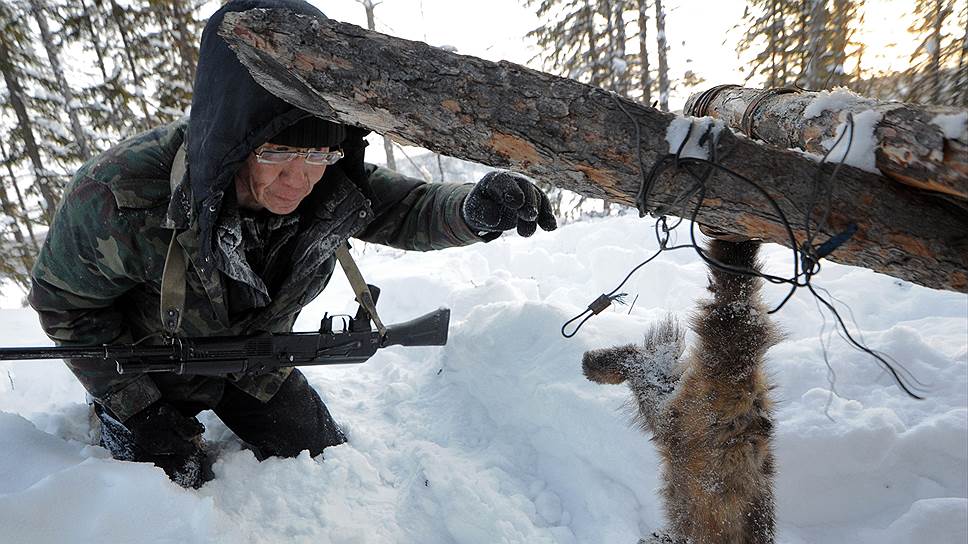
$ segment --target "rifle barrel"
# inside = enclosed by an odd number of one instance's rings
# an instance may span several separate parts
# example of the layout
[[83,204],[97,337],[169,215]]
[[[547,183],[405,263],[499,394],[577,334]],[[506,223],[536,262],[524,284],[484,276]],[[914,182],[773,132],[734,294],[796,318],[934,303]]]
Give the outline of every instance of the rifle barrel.
[[141,357],[163,357],[172,355],[172,346],[136,346],[120,344],[122,345],[96,346],[54,346],[7,348],[0,348],[0,360],[27,360],[50,359],[112,359],[124,356],[125,352],[132,353],[136,350]]
[[61,346],[45,346],[41,347],[11,348],[0,348],[0,360],[26,360],[49,359],[84,358],[104,358],[105,352],[104,347],[83,347]]

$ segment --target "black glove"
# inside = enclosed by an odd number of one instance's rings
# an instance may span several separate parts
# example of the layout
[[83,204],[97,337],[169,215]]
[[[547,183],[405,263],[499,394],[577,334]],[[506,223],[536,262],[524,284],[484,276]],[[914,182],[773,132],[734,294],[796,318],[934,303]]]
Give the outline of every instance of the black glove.
[[472,230],[491,233],[500,232],[516,227],[519,235],[526,237],[532,236],[539,225],[545,231],[555,230],[557,226],[548,197],[530,179],[523,175],[508,171],[494,171],[485,175],[466,198],[462,209],[464,220]]

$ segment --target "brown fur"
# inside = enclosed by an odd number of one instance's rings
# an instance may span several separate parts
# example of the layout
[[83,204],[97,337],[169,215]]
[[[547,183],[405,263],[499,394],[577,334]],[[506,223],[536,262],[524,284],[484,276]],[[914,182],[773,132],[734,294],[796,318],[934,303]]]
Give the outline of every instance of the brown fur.
[[[664,498],[669,534],[654,534],[647,543],[727,544],[765,544],[774,542],[773,457],[771,445],[773,423],[769,384],[762,368],[765,351],[780,339],[758,297],[759,279],[724,272],[711,267],[709,288],[714,298],[701,304],[691,326],[698,336],[698,344],[683,360],[684,333],[672,317],[650,328],[642,345],[630,345],[587,352],[583,358],[583,370],[588,379],[602,383],[628,382],[633,394],[637,421],[644,430],[651,432],[663,461]],[[759,268],[756,259],[759,242],[730,242],[713,240],[707,251],[712,259],[739,268]]]

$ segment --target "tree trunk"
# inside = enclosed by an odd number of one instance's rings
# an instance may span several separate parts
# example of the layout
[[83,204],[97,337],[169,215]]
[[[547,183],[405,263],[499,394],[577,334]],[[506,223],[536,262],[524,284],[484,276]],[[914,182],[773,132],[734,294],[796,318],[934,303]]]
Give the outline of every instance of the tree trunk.
[[13,68],[12,59],[6,42],[0,37],[0,69],[7,87],[10,101],[17,117],[20,134],[23,139],[26,152],[31,161],[39,191],[46,205],[44,209],[44,218],[47,225],[51,223],[58,200],[57,192],[48,172],[44,166],[34,134],[32,124],[23,97],[25,96],[17,75]]
[[[614,75],[614,90],[623,96],[628,96],[629,92],[629,74],[626,59],[626,27],[624,18],[624,14],[626,6],[626,0],[615,0],[613,13],[615,33],[613,58],[612,62]],[[616,59],[620,62],[621,66],[616,70]]]
[[639,51],[641,75],[641,85],[643,93],[642,102],[647,105],[652,105],[651,85],[650,68],[648,56],[647,35],[647,23],[648,19],[647,10],[648,6],[646,0],[637,0],[638,14],[639,40]]
[[670,89],[667,58],[667,51],[668,51],[665,26],[665,15],[661,0],[654,0],[656,13],[658,64],[659,106],[662,111],[669,111],[668,101]]
[[[864,142],[871,132],[862,134],[861,122],[856,123],[857,132],[851,145],[859,151],[866,145],[871,147],[870,166],[889,178],[911,186],[968,200],[968,142],[947,138],[940,127],[931,122],[937,115],[959,115],[959,110],[946,107],[918,106],[893,102],[878,102],[858,96],[845,95],[837,102],[837,111],[825,110],[813,116],[804,115],[816,113],[808,109],[815,100],[830,100],[827,93],[805,92],[774,95],[760,102],[749,117],[750,126],[743,128],[743,117],[749,106],[762,94],[762,89],[738,88],[725,88],[714,96],[704,111],[694,113],[719,118],[732,128],[741,130],[758,139],[782,148],[797,148],[822,156],[838,135],[838,128],[845,128],[847,114],[872,116],[871,110],[881,117],[873,127],[873,142]],[[688,112],[700,94],[690,96],[684,111]],[[846,147],[846,140],[839,146]]]
[[[772,88],[779,85],[777,81],[777,44],[779,36],[775,27],[776,9],[775,0],[771,0],[766,7],[767,12],[763,17],[769,22],[765,23],[767,44],[766,54],[770,56],[770,62],[769,79],[767,85]],[[755,19],[752,26],[756,27],[760,21]]]
[[195,79],[195,70],[198,63],[198,54],[195,46],[199,39],[192,30],[193,9],[191,4],[186,4],[184,0],[174,0],[169,3],[172,16],[168,22],[174,31],[170,37],[179,51],[179,63],[184,81],[191,86]]
[[[955,94],[953,103],[964,107],[968,107],[968,4],[962,10],[963,19],[961,19],[965,31],[961,39],[961,46],[959,56],[957,73],[956,78]],[[960,98],[958,95],[960,89]]]
[[588,59],[587,65],[590,70],[590,81],[592,85],[600,86],[603,80],[600,58],[600,54],[597,48],[597,39],[594,22],[594,11],[589,0],[585,0],[585,18],[583,22],[585,27],[584,31],[587,37],[588,43],[587,59]]
[[801,84],[809,89],[823,89],[830,72],[826,69],[828,44],[826,37],[827,18],[828,14],[825,0],[807,0],[804,6],[807,44],[807,56],[802,75]]
[[[26,248],[26,240],[23,235],[20,224],[20,220],[21,214],[18,213],[17,205],[9,199],[4,180],[0,177],[0,208],[8,218],[10,227],[19,248]],[[15,183],[15,178],[11,178],[11,182]]]
[[108,75],[105,63],[104,52],[102,47],[103,41],[95,30],[95,26],[92,19],[91,9],[84,0],[80,1],[82,12],[83,24],[87,29],[91,39],[90,45],[96,54],[98,62],[98,66],[102,75],[102,81],[108,81]]
[[612,4],[611,0],[598,0],[599,6],[598,5],[599,13],[605,22],[604,45],[603,53],[604,59],[603,66],[605,73],[605,79],[602,87],[610,90],[615,91],[617,87],[617,77],[614,69],[615,47],[616,44],[615,39],[612,8]]
[[132,45],[129,40],[126,22],[122,18],[123,8],[120,7],[115,0],[111,0],[111,14],[122,41],[123,45],[123,53],[136,86],[134,94],[137,96],[144,116],[142,123],[138,123],[145,127],[149,127],[154,123],[146,100],[144,96],[147,91],[144,87],[131,49]]
[[941,59],[942,37],[941,32],[943,23],[946,15],[944,7],[944,0],[936,0],[933,12],[932,31],[930,40],[933,44],[933,49],[928,53],[930,54],[929,75],[931,83],[931,96],[933,105],[941,103],[942,86],[941,81]]
[[15,251],[20,262],[21,266],[19,273],[13,275],[13,279],[24,285],[26,276],[32,268],[33,260],[28,250],[28,245],[24,237],[19,224],[16,205],[9,199],[4,182],[0,178],[0,207],[10,220],[9,225],[15,241]]
[[13,169],[10,156],[7,152],[6,147],[0,139],[0,158],[3,162],[11,179],[11,183],[19,203],[19,209],[16,205],[13,210],[17,210],[17,214],[11,217],[19,222],[23,222],[30,238],[34,255],[39,254],[40,247],[34,232],[23,195],[17,183],[17,177]]
[[[386,164],[389,169],[394,170],[396,169],[396,164],[392,140],[387,136],[383,135],[384,150],[386,157]],[[367,23],[368,29],[372,31],[375,30],[375,5],[372,0],[358,0],[364,7],[367,19]]]
[[82,124],[79,118],[74,100],[74,94],[65,77],[58,52],[41,6],[39,0],[31,0],[30,3],[32,12],[40,30],[43,43],[54,75],[58,85],[58,89],[65,101],[65,109],[70,120],[72,132],[76,142],[82,162],[87,160],[92,156],[90,146]]
[[[102,77],[102,81],[104,85],[108,85],[109,76],[105,62],[105,43],[96,30],[92,15],[92,7],[88,6],[86,2],[83,0],[80,2],[82,11],[80,17],[84,18],[82,24],[87,30],[90,37],[90,46],[96,54],[98,67]],[[111,85],[114,92],[107,96],[107,100],[109,103],[109,111],[107,115],[109,126],[114,127],[123,133],[123,124],[120,115],[120,110],[116,94],[117,86],[116,78]]]
[[[864,81],[863,64],[866,46],[862,39],[857,42],[856,62],[856,66],[854,78],[855,82],[859,83]],[[860,28],[863,28],[865,24],[865,15],[862,10],[856,25]]]
[[[495,63],[376,33],[333,20],[320,21],[281,10],[254,10],[227,14],[220,32],[262,86],[293,104],[320,117],[349,124],[359,124],[440,153],[501,168],[513,169],[578,194],[634,205],[643,177],[653,164],[671,153],[666,135],[677,116],[648,108],[600,89],[505,62]],[[876,270],[931,287],[968,292],[968,217],[961,209],[871,173],[845,166],[831,183],[832,164],[820,164],[796,152],[773,148],[723,130],[719,133],[719,164],[745,177],[758,180],[797,229],[818,192],[834,191],[826,224],[818,228],[822,237],[837,235],[856,223],[858,232],[829,256],[832,260]],[[736,177],[715,169],[706,184],[706,205],[698,212],[698,220],[712,227],[790,245],[786,230],[764,196]],[[673,206],[695,181],[669,169],[657,176],[647,207]]]

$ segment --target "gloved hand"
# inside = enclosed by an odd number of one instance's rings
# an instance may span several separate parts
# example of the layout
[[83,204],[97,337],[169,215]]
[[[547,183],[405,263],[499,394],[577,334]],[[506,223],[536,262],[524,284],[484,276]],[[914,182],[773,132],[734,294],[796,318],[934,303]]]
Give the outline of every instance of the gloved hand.
[[555,230],[557,226],[548,197],[528,178],[524,175],[508,171],[494,171],[486,174],[465,199],[462,209],[464,220],[473,231],[491,233],[504,231],[516,227],[519,235],[526,237],[532,236],[539,225],[545,231]]

